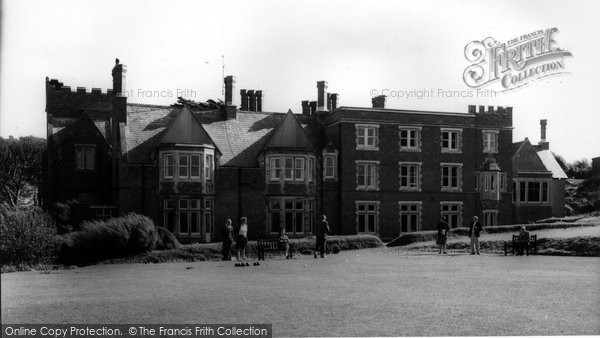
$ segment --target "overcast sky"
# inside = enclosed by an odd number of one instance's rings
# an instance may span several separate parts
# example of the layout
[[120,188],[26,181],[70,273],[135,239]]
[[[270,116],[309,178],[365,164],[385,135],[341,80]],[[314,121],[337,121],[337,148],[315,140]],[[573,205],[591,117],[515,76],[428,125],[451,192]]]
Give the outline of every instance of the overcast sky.
[[[225,61],[225,74],[237,76],[236,89],[263,89],[263,111],[301,111],[300,100],[316,100],[316,81],[327,80],[330,92],[340,93],[340,105],[370,107],[372,92],[430,90],[436,94],[422,99],[387,97],[388,108],[466,112],[468,104],[514,106],[514,142],[529,138],[534,144],[540,140],[539,119],[548,119],[548,138],[552,150],[570,160],[600,156],[600,110],[597,105],[600,86],[600,69],[598,65],[600,26],[597,22],[600,5],[598,1],[288,1],[43,1],[3,0],[2,25],[0,107],[0,136],[45,135],[45,77],[55,78],[69,86],[111,88],[111,71],[116,56],[128,67],[127,78],[128,102],[167,104],[175,102],[178,93],[192,100],[221,99],[222,54]],[[492,37],[503,42],[525,34],[553,27],[561,31],[554,37],[558,46],[571,52],[573,57],[564,59],[566,74],[538,80],[523,88],[491,97],[441,97],[439,91],[465,91],[469,89],[463,81],[463,72],[469,64],[464,55],[465,46],[472,41]]]

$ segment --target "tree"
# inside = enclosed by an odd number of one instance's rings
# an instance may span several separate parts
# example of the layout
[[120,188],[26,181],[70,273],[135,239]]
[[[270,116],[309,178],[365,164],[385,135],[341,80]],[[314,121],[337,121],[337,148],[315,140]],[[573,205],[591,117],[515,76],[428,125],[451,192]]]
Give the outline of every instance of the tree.
[[552,153],[555,159],[558,163],[559,165],[565,173],[568,173],[569,169],[569,165],[564,158],[560,155],[553,153]]
[[585,179],[590,177],[591,175],[591,164],[589,160],[584,158],[585,159],[578,160],[570,164],[570,167],[568,175],[569,177],[573,177],[579,179]]
[[39,188],[41,182],[42,172],[42,157],[46,147],[46,140],[44,139],[32,136],[28,136],[17,139],[10,137],[7,139],[0,137],[0,202],[4,202],[11,206],[18,206],[25,191],[31,186]]

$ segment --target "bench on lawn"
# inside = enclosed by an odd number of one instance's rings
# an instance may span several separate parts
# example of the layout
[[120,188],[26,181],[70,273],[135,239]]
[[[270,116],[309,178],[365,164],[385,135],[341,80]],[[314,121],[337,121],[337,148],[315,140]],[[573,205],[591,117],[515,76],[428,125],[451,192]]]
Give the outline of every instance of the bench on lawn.
[[[507,255],[508,251],[509,244],[512,248],[512,254],[515,255],[519,244],[519,235],[513,235],[512,237],[512,241],[505,241],[504,244],[504,248],[505,256]],[[526,247],[525,245],[524,251],[526,251],[527,256],[529,255],[530,251],[531,251],[536,254],[537,254],[537,235],[530,235],[529,239],[529,243]]]
[[[279,255],[280,251],[285,253],[285,246],[280,242],[279,238],[272,238],[268,239],[258,239],[257,242],[258,260],[265,260],[265,252],[277,252]],[[288,242],[289,246],[289,256],[293,256],[294,249],[292,244]]]

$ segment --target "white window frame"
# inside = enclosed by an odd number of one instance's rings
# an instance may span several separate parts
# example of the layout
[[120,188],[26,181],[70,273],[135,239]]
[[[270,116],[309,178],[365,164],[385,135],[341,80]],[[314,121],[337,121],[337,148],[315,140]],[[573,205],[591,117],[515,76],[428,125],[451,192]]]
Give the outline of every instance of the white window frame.
[[[356,230],[358,234],[379,234],[379,219],[380,201],[355,201],[356,223]],[[365,215],[365,230],[368,230],[360,233],[359,229],[359,219],[360,215]],[[374,219],[373,230],[375,231],[368,231],[369,229],[368,219],[367,215],[374,215]],[[369,206],[374,206],[374,210],[369,210]],[[361,205],[365,206],[364,210],[360,210]]]
[[95,167],[96,145],[92,144],[76,144],[75,147],[76,171],[94,171]]
[[[294,167],[295,161],[294,157],[289,156],[285,156],[284,158],[283,156],[283,172],[284,180],[287,181],[293,181],[294,179]],[[292,161],[290,166],[288,166],[288,160]],[[288,171],[289,170],[290,175],[288,178]]]
[[492,209],[486,209],[482,211],[483,221],[483,226],[497,226],[498,224],[498,217],[497,219],[498,214],[498,210]]
[[[551,183],[547,180],[523,179],[512,180],[516,183],[515,195],[517,204],[532,204],[537,205],[550,203]],[[540,187],[537,201],[530,201],[529,185],[532,183],[539,183]],[[526,188],[524,189],[525,195],[525,199],[521,199],[521,192],[524,190],[520,188],[524,182]],[[546,186],[546,198],[544,201],[544,186]]]
[[[442,153],[462,153],[462,129],[458,128],[441,128],[440,137],[440,144]],[[448,133],[448,147],[444,147],[444,133]],[[451,147],[452,141],[456,137],[456,148]],[[457,135],[454,137],[450,135]]]
[[273,182],[277,182],[280,181],[281,177],[282,168],[281,163],[282,165],[282,159],[279,157],[270,157],[269,160],[269,181]]
[[[399,131],[398,133],[399,137],[399,141],[398,145],[400,151],[411,152],[421,152],[421,133],[422,127],[418,126],[399,126]],[[407,142],[407,146],[402,146],[402,141],[403,139],[402,134],[403,130],[407,132],[407,136],[406,138]],[[410,145],[412,138],[415,142],[415,146]]]
[[[201,161],[202,156],[199,154],[190,154],[189,161],[189,175],[190,179],[194,179],[199,180],[202,178],[203,168],[202,159]],[[194,167],[198,167],[197,168],[198,175],[193,175],[193,171]],[[193,165],[194,158],[195,160],[196,158],[198,162],[197,165]]]
[[498,149],[499,131],[497,130],[484,130],[482,131],[483,139],[483,152],[487,154],[498,153]]
[[[463,182],[462,175],[462,171],[463,163],[440,163],[441,169],[441,191],[460,192],[462,191],[462,186]],[[452,168],[457,168],[457,186],[452,186]],[[448,168],[449,172],[448,181],[448,185],[444,185],[444,180],[445,174],[443,169]]]
[[[375,150],[375,151],[379,150],[379,125],[371,124],[356,124],[356,150]],[[373,139],[373,145],[369,145],[368,139]],[[371,129],[373,132],[373,136],[369,136],[369,132]],[[363,131],[363,135],[361,137],[361,130]],[[360,141],[362,137],[362,142]]]
[[[372,161],[356,160],[356,182],[357,186],[356,190],[375,191],[379,191],[379,161]],[[364,176],[366,181],[371,181],[373,184],[360,184],[366,182],[359,182],[359,175],[360,167],[364,167]],[[368,179],[371,173],[370,168],[374,168],[373,171],[373,176],[371,180]]]
[[294,171],[293,175],[295,181],[304,181],[306,168],[306,163],[305,158],[301,157],[295,157],[294,160]]
[[[184,180],[189,179],[190,171],[190,154],[186,153],[178,153],[177,156],[177,177]],[[181,175],[181,169],[185,169],[187,174],[185,175]],[[186,158],[186,164],[182,165],[181,160],[182,158]]]
[[213,180],[214,166],[214,154],[205,152],[204,157],[204,171],[205,169],[204,176],[206,181],[211,181]]
[[[175,154],[171,153],[162,153],[163,165],[163,178],[166,179],[173,179],[175,175]],[[171,175],[169,175],[169,168],[172,170]],[[170,164],[168,159],[168,158],[170,158]]]
[[[398,201],[399,213],[399,233],[401,234],[410,232],[421,231],[422,217],[422,201]],[[406,215],[410,223],[410,215],[417,215],[417,223],[413,228],[415,229],[412,231],[410,231],[411,227],[412,224],[407,224],[407,232],[402,232],[402,215]],[[417,206],[417,211],[413,211],[412,208],[413,206]],[[402,210],[405,205],[408,210],[404,211]]]
[[[448,223],[451,229],[452,228],[461,227],[463,223],[463,202],[461,201],[441,201],[440,204],[440,212],[441,216],[448,216]],[[449,216],[454,214],[458,214],[457,223],[459,223],[455,226],[452,226],[451,221],[451,217]],[[453,205],[457,205],[459,210],[455,211],[451,210]],[[444,206],[448,206],[448,210],[444,210]]]
[[[399,191],[421,191],[422,164],[422,162],[399,162]],[[402,183],[404,176],[409,186],[403,186]],[[402,172],[404,167],[408,168],[407,169],[407,174],[405,177]],[[413,180],[416,185],[413,187],[411,183]],[[417,169],[414,170],[415,178],[412,174],[415,167]]]
[[[323,177],[326,179],[336,179],[337,167],[337,155],[335,154],[327,153],[324,155],[323,166],[323,172],[324,170]],[[331,159],[331,165],[329,165],[328,166],[327,159]],[[330,176],[326,170],[331,169],[331,174]]]

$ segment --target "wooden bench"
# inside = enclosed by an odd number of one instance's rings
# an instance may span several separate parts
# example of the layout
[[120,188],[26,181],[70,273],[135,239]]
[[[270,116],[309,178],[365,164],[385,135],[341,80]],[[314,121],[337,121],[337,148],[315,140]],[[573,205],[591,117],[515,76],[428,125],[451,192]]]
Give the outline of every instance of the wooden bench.
[[[508,251],[509,244],[512,248],[512,254],[515,255],[519,240],[519,235],[513,235],[512,237],[512,241],[505,241],[504,244],[504,248],[505,256],[507,255]],[[537,235],[530,235],[529,241],[529,245],[523,249],[527,252],[526,253],[528,257],[531,250],[533,254],[534,253],[537,254]]]
[[[277,252],[279,255],[280,251],[285,253],[285,246],[281,244],[278,238],[274,238],[270,239],[258,239],[257,242],[258,260],[265,260],[265,252]],[[290,256],[293,256],[294,249],[291,243],[287,243],[289,244],[289,252]]]

